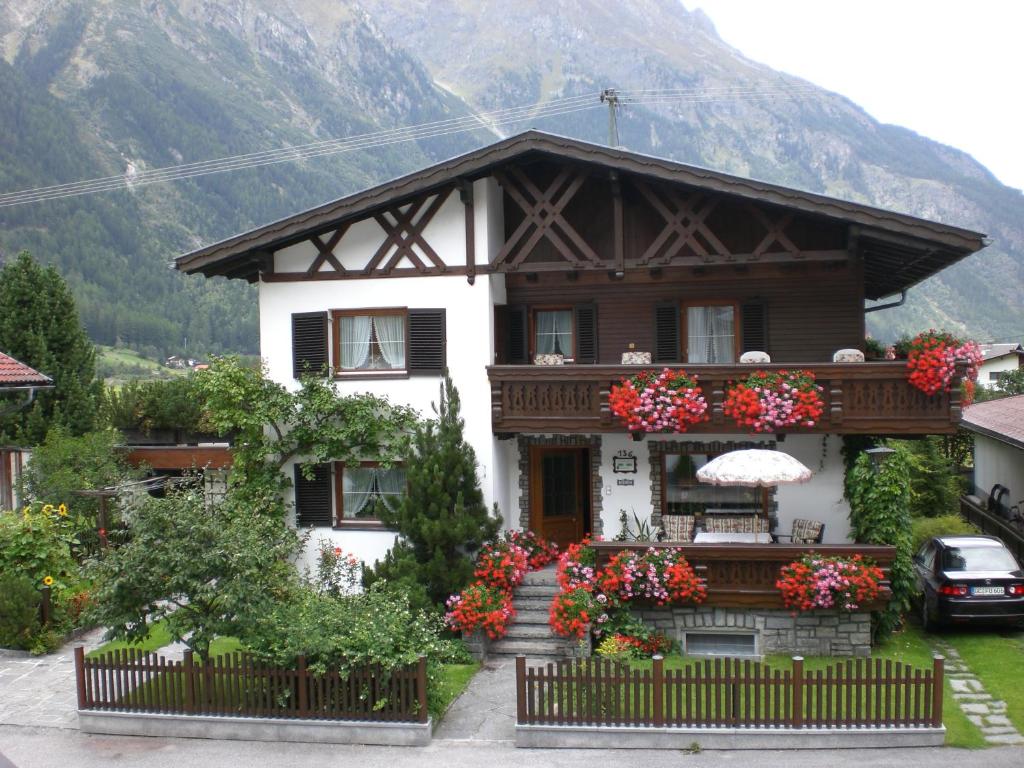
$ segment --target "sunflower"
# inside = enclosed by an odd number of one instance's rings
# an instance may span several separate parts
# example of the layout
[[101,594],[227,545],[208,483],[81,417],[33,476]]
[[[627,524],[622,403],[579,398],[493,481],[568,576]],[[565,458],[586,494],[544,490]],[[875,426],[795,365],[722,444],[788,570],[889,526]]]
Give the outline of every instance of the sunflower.
[[56,510],[52,504],[47,504],[43,506],[42,511],[45,514],[51,514]]
[[68,512],[68,509],[65,503],[61,503],[58,508],[58,512],[60,516],[67,516]]
[[54,580],[52,576],[46,576],[43,580],[43,584],[48,587],[51,586],[54,582]]

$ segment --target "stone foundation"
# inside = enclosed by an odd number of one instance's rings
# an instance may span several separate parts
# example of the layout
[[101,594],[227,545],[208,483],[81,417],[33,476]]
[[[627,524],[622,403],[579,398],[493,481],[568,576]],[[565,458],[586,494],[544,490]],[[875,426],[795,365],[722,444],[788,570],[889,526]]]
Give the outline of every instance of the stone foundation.
[[785,610],[696,607],[667,607],[646,609],[635,612],[645,623],[662,631],[685,650],[687,633],[753,634],[757,656],[776,653],[823,656],[868,656],[871,648],[870,613],[841,613],[833,611],[819,611],[794,615]]

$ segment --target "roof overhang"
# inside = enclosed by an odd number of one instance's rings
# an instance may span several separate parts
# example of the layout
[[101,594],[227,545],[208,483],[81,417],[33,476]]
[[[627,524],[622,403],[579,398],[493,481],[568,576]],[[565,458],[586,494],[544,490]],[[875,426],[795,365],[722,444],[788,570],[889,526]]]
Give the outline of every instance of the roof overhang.
[[273,252],[314,235],[330,231],[343,222],[364,217],[453,183],[478,179],[504,164],[539,156],[633,174],[845,222],[851,226],[851,246],[857,248],[865,260],[865,293],[868,299],[881,299],[911,286],[985,246],[984,234],[911,216],[633,152],[531,130],[465,154],[182,255],[175,260],[176,268],[189,274],[217,275],[254,280],[268,267]]

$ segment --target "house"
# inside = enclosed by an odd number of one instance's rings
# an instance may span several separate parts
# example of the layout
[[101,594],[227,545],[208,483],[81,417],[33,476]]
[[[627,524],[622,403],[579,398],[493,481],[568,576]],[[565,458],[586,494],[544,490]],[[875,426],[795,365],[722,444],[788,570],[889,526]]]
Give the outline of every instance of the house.
[[1024,509],[1024,394],[973,404],[965,409],[961,426],[974,435],[974,494],[997,513],[1000,506],[1005,510],[1016,504]]
[[[29,405],[39,390],[53,388],[53,380],[6,354],[0,351],[0,395],[13,394],[16,399],[0,398],[0,421],[5,416]],[[30,455],[28,450],[21,447],[0,445],[0,510],[12,509],[21,504],[17,496],[17,487],[21,472]]]
[[1016,370],[1024,367],[1024,346],[1018,343],[994,343],[980,345],[983,358],[979,371],[978,381],[980,385],[988,387],[995,387],[1001,377],[1007,372]]
[[[849,542],[840,436],[951,434],[960,420],[959,388],[930,397],[908,385],[904,361],[833,362],[837,350],[864,350],[866,302],[896,294],[984,247],[982,234],[934,222],[618,149],[530,131],[181,256],[176,267],[187,273],[249,280],[259,288],[261,349],[271,378],[293,389],[302,370],[329,366],[343,392],[373,391],[429,414],[445,366],[461,393],[467,438],[476,451],[484,496],[498,505],[506,526],[527,528],[564,543],[587,534],[615,536],[622,510],[661,525],[663,515],[710,517],[724,513],[757,513],[788,533],[796,517],[825,522],[824,543]],[[381,469],[369,455],[361,466],[321,466],[313,482],[295,474],[296,522],[367,560],[379,558],[395,539],[371,517],[375,504],[389,504],[402,489],[402,468]],[[698,375],[710,418],[682,434],[652,434],[639,442],[611,415],[610,388],[629,374],[670,365]],[[778,370],[795,367],[812,371],[823,390],[824,413],[813,427],[753,435],[723,413],[727,385],[757,369]],[[815,471],[810,483],[768,491],[703,487],[695,481],[695,470],[714,455],[741,446],[762,446],[790,453]],[[770,364],[740,363],[742,352],[767,352]]]

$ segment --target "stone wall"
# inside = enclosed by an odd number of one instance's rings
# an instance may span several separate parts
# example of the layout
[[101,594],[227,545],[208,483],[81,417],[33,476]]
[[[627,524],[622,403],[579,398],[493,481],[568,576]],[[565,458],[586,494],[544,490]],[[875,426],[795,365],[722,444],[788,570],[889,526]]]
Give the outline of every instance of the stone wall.
[[777,653],[804,655],[845,656],[868,656],[871,648],[870,614],[866,613],[842,613],[830,611],[818,611],[794,616],[785,610],[696,607],[668,607],[639,610],[635,613],[649,625],[655,627],[685,648],[685,634],[690,633],[722,633],[755,634],[755,653],[762,655]]

